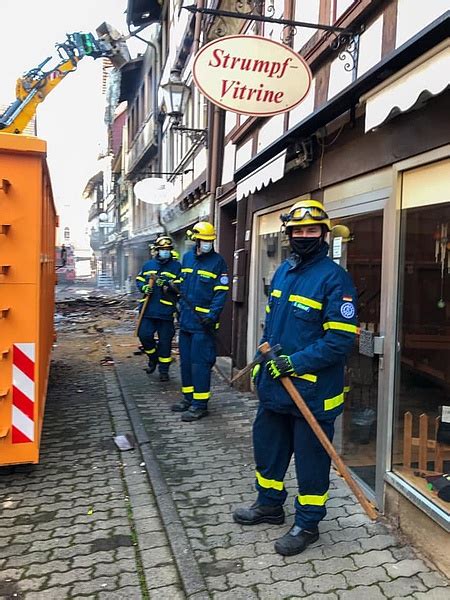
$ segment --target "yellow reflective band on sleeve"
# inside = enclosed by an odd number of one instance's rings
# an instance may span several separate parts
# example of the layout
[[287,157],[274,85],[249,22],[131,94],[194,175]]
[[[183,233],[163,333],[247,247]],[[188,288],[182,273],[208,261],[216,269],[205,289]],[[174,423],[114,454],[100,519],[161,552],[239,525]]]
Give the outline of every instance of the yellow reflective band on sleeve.
[[271,296],[277,297],[275,298],[280,298],[282,294],[282,291],[277,289],[274,289],[273,291],[272,289]]
[[168,278],[176,279],[177,276],[174,274],[169,272],[163,271],[162,270],[161,275],[164,275],[170,277]]
[[266,305],[265,309],[266,313],[270,313],[271,309],[269,305]]
[[329,497],[327,492],[322,495],[298,495],[297,498],[300,505],[324,506]]
[[148,271],[143,272],[143,275],[157,274],[157,270],[150,270]]
[[179,279],[175,279],[173,283],[180,283],[184,280],[181,278]]
[[154,349],[146,350],[145,349],[145,353],[149,355],[152,354],[154,354],[156,352],[156,348],[152,348]]
[[262,476],[258,471],[255,471],[257,481],[260,486],[267,489],[274,489],[280,491],[284,489],[284,483],[281,481],[279,481],[271,479],[267,479]]
[[193,393],[194,391],[194,387],[192,386],[186,386],[181,388],[182,393],[185,394]]
[[200,275],[210,278],[215,279],[219,276],[218,275],[212,272],[207,271],[203,270],[199,270],[198,269],[197,274]]
[[168,363],[172,362],[172,358],[170,357],[166,358],[162,357],[158,357],[158,361],[161,363]]
[[144,301],[147,299],[143,298],[139,300],[139,304],[140,303],[146,302]]
[[303,379],[309,381],[313,383],[316,383],[317,381],[317,375],[311,374],[304,374],[302,375],[292,374],[292,377]]
[[209,313],[210,311],[210,309],[207,309],[202,307],[196,306],[195,309],[196,311],[204,313]]
[[312,299],[297,295],[290,295],[288,300],[291,302],[297,302],[317,310],[321,310],[323,306],[323,304],[319,302]]
[[332,398],[324,400],[324,410],[331,410],[341,405],[344,401],[344,394],[343,392],[340,394]]
[[183,273],[193,273],[193,269],[191,268],[182,268],[181,271]]
[[146,281],[146,279],[144,277],[138,276],[136,278],[137,281],[141,281],[145,283]]
[[160,303],[171,306],[175,305],[173,304],[175,303],[166,300],[160,299]]
[[193,399],[196,400],[207,400],[210,398],[211,394],[211,392],[195,392],[194,390],[193,395]]
[[343,392],[345,393],[343,394],[349,393],[351,391],[351,387],[349,386],[344,386]]
[[359,328],[355,325],[349,324],[350,323],[338,322],[325,322],[323,325],[323,329],[326,330],[332,329],[333,330],[338,330],[356,334],[357,333],[359,332]]
[[213,287],[213,291],[218,291],[220,290],[225,291],[229,291],[229,286],[220,285]]

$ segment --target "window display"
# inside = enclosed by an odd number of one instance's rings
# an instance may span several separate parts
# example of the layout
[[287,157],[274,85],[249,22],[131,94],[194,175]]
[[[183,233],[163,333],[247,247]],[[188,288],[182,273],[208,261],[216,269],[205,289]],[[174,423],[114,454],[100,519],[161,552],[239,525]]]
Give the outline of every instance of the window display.
[[[422,206],[410,206],[402,210],[399,291],[399,332],[400,350],[397,368],[397,380],[393,454],[393,471],[445,511],[450,512],[449,483],[450,457],[450,202]],[[433,200],[439,202],[439,196]]]
[[[379,358],[374,351],[374,339],[379,334],[381,283],[381,265],[383,218],[382,212],[378,211],[349,218],[334,220],[331,241],[332,257],[351,273],[358,295],[358,316],[360,324],[360,334],[356,339],[354,349],[347,362],[344,412],[342,416],[341,443],[340,452],[346,463],[361,480],[371,488],[375,490],[376,460],[376,443],[378,400],[378,380]],[[349,239],[342,237],[344,229],[336,227],[336,223],[347,226],[350,233]]]

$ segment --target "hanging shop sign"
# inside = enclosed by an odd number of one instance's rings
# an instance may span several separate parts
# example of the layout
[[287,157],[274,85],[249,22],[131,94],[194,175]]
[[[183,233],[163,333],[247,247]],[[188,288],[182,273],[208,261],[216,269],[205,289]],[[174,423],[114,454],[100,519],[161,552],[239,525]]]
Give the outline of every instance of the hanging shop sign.
[[289,111],[305,98],[310,88],[312,77],[310,69],[304,59],[287,46],[269,39],[258,36],[234,35],[217,39],[202,47],[195,57],[193,65],[193,74],[194,80],[201,93],[217,106],[233,112],[254,116],[270,116]]

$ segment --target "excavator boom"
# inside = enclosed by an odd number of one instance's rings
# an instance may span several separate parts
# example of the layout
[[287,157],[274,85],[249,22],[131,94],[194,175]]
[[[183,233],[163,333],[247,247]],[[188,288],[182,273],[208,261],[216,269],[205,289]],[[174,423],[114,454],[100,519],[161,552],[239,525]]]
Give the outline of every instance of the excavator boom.
[[35,114],[37,107],[47,96],[64,78],[67,74],[76,70],[79,61],[85,56],[90,56],[95,59],[102,57],[109,58],[115,68],[119,68],[131,59],[125,42],[121,35],[112,27],[105,22],[97,29],[98,39],[90,33],[82,33],[78,32],[67,35],[67,40],[56,45],[59,61],[55,67],[45,72],[44,67],[53,57],[48,57],[37,66],[26,73],[16,81],[16,99],[0,117],[0,133],[22,133]]

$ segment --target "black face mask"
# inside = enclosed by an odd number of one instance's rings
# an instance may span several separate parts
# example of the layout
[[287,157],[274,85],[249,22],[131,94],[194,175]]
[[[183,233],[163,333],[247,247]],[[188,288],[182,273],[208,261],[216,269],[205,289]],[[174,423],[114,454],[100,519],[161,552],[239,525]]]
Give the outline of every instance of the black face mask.
[[302,258],[312,256],[316,254],[320,249],[322,245],[323,240],[322,236],[315,238],[298,238],[290,237],[290,244],[293,251],[295,253]]

